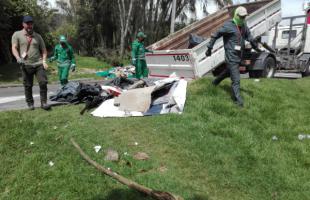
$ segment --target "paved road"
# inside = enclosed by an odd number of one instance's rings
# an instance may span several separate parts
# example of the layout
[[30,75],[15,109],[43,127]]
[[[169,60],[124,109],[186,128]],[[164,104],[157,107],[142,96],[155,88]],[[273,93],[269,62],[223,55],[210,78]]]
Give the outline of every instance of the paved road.
[[[22,85],[12,85],[12,87],[1,85],[0,86],[0,111],[14,110],[27,109],[27,105],[25,101],[24,93],[24,89]],[[39,87],[40,86],[36,85],[33,88],[33,95],[36,109],[40,107]],[[59,84],[48,84],[48,97],[56,93],[60,86]],[[94,80],[90,79],[77,79],[71,81],[76,81],[85,83],[90,84],[98,83],[103,84],[105,81]],[[53,105],[62,105],[63,103],[54,102],[48,101],[49,104]]]
[[[25,100],[24,93],[24,88],[20,86],[16,87],[12,87],[0,88],[0,111],[13,110],[26,109],[27,107]],[[40,107],[39,87],[34,85],[33,90],[33,94],[35,103],[35,107]],[[58,89],[59,89],[59,85],[48,85],[48,96],[55,94]],[[49,101],[48,103],[49,103],[53,104],[54,103]]]

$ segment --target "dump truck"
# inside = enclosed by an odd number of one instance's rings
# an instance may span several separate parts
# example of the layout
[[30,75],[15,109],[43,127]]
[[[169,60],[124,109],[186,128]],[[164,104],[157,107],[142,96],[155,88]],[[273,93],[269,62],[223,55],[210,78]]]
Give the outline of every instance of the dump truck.
[[[281,0],[264,0],[260,1],[226,7],[176,32],[149,46],[155,53],[146,55],[146,61],[150,72],[149,77],[166,77],[173,73],[181,77],[193,79],[201,77],[212,71],[213,75],[219,74],[225,68],[225,53],[222,38],[217,40],[212,51],[212,56],[206,57],[207,44],[210,39],[210,35],[218,30],[228,19],[232,18],[234,10],[240,5],[247,8],[249,15],[245,20],[253,36],[257,38],[269,34],[269,44],[258,40],[263,51],[259,52],[254,51],[248,43],[243,54],[240,70],[241,73],[248,73],[250,78],[266,77],[269,78],[275,77],[284,78],[299,78],[305,76],[310,76],[310,2],[304,3],[304,7],[305,15],[294,16],[281,18]],[[189,48],[189,36],[193,34],[206,38],[206,39],[196,46]],[[286,21],[286,27],[280,24]],[[285,39],[281,38],[284,35]]]
[[298,78],[304,77],[306,76],[310,76],[310,2],[305,2],[304,7],[305,15],[301,15],[288,17],[283,17],[281,23],[276,25],[269,33],[269,43],[275,51],[275,54],[277,59],[276,68],[276,72],[273,77]]
[[[225,65],[225,53],[222,38],[218,39],[215,44],[212,51],[212,56],[206,58],[205,54],[211,34],[217,31],[228,19],[232,18],[234,10],[241,5],[247,8],[249,15],[245,20],[254,38],[263,35],[278,24],[281,20],[281,0],[265,0],[231,6],[226,7],[176,32],[149,46],[148,48],[153,49],[155,53],[145,55],[150,77],[166,77],[173,73],[185,78],[195,79],[203,76],[212,71],[216,76]],[[277,57],[273,52],[267,51],[259,53],[247,48],[244,60],[245,62],[241,68],[245,66],[251,77],[273,77],[275,70]],[[188,39],[190,34],[194,34],[206,38],[203,42],[190,49],[188,47]]]

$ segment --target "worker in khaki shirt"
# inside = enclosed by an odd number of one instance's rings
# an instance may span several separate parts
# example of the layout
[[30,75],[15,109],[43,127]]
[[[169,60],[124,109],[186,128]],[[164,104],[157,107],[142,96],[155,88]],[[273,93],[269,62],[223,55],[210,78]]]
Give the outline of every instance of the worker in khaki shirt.
[[37,79],[40,87],[40,92],[41,108],[49,111],[50,107],[47,103],[47,80],[46,69],[49,67],[46,63],[47,52],[46,49],[45,44],[41,36],[37,33],[33,31],[33,18],[30,16],[24,16],[22,26],[23,24],[23,29],[14,33],[12,37],[12,52],[18,63],[20,64],[21,68],[25,93],[26,102],[30,110],[34,110],[34,102],[32,93],[33,81],[35,75]]

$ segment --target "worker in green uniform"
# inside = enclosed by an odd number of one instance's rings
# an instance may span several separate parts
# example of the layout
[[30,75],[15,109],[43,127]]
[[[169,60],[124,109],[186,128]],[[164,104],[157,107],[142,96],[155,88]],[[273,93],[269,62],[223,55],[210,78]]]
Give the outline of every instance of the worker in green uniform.
[[69,70],[71,69],[72,72],[74,72],[76,67],[76,63],[75,61],[74,54],[72,46],[68,43],[66,37],[63,35],[61,35],[59,39],[59,44],[56,45],[54,49],[54,55],[48,60],[51,62],[55,60],[57,60],[58,72],[59,79],[62,86],[66,85],[68,82]]
[[254,49],[257,51],[261,51],[258,48],[257,42],[252,36],[249,29],[245,23],[245,19],[248,14],[246,8],[239,6],[235,11],[233,19],[227,21],[216,33],[211,35],[211,39],[207,45],[208,49],[206,52],[206,57],[211,56],[213,47],[217,39],[223,37],[225,53],[226,68],[217,78],[213,80],[212,85],[218,85],[223,80],[228,77],[230,77],[232,82],[231,86],[232,88],[232,96],[235,103],[243,108],[243,100],[240,94],[240,78],[239,65],[241,61],[241,55],[245,48],[245,40],[249,41]]
[[135,67],[135,74],[137,79],[140,79],[148,76],[148,71],[145,58],[145,53],[148,52],[154,53],[152,52],[154,51],[149,50],[144,47],[144,41],[146,37],[146,36],[143,32],[139,32],[136,39],[132,44],[132,63]]

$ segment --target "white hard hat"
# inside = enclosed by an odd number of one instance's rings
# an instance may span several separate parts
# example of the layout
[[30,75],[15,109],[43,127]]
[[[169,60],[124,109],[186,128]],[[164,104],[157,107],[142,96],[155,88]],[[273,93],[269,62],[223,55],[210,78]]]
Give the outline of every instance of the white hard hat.
[[236,14],[240,16],[247,16],[248,14],[247,9],[245,7],[241,6],[239,6],[235,11]]

